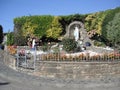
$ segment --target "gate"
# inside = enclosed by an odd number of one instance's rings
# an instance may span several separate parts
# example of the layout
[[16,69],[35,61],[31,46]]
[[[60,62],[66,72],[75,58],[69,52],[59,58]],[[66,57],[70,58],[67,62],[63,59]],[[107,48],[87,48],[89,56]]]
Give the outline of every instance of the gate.
[[17,69],[18,68],[23,68],[30,69],[34,69],[35,70],[36,56],[36,48],[32,49],[26,46],[18,46],[17,49],[16,62]]

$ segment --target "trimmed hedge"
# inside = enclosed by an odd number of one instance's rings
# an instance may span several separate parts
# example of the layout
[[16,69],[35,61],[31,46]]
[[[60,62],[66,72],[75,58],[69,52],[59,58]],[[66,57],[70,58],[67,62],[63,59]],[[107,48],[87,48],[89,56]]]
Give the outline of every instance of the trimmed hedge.
[[[57,16],[58,17],[61,19],[57,19],[56,23],[54,21],[56,16],[52,16],[50,15],[34,16],[26,16],[18,17],[14,19],[14,26],[15,34],[19,34],[19,36],[22,36],[27,37],[28,35],[33,36],[37,36],[38,38],[42,38],[44,37],[49,38],[58,39],[60,35],[64,35],[66,32],[66,28],[71,22],[76,21],[80,21],[85,24],[85,27],[87,31],[96,30],[98,34],[99,35],[106,40],[108,38],[106,37],[107,33],[106,28],[108,24],[108,22],[112,21],[114,16],[115,16],[116,13],[120,12],[120,7],[117,7],[117,8],[99,12],[88,14],[83,14],[85,15],[80,14],[76,14],[64,16]],[[51,31],[57,34],[53,34],[49,35],[50,34],[46,32],[51,32]],[[56,24],[57,22],[59,24]],[[60,28],[57,27],[60,26]],[[62,31],[59,31],[60,29]],[[57,29],[58,31],[56,31]]]

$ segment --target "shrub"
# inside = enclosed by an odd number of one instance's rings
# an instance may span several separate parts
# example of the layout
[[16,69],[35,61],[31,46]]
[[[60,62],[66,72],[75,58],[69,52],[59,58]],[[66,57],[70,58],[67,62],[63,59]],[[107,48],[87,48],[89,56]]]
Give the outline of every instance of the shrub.
[[95,41],[94,41],[94,45],[97,46],[103,46],[104,48],[105,44],[103,42]]
[[73,39],[66,38],[68,39],[63,39],[62,43],[63,45],[63,49],[68,52],[72,52],[76,49],[74,48],[77,48],[77,42]]

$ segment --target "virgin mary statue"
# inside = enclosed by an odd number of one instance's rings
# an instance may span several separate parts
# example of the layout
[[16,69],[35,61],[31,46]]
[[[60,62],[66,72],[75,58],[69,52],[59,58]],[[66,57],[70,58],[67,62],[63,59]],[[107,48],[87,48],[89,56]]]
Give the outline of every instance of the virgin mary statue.
[[79,30],[77,26],[75,26],[74,34],[75,40],[76,41],[78,41],[79,37]]

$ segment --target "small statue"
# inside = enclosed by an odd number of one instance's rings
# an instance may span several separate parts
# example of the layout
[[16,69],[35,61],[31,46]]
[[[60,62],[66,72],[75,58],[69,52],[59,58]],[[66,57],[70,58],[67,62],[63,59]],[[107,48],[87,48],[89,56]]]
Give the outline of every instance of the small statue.
[[74,33],[75,41],[78,41],[79,37],[79,29],[76,25],[75,28]]

